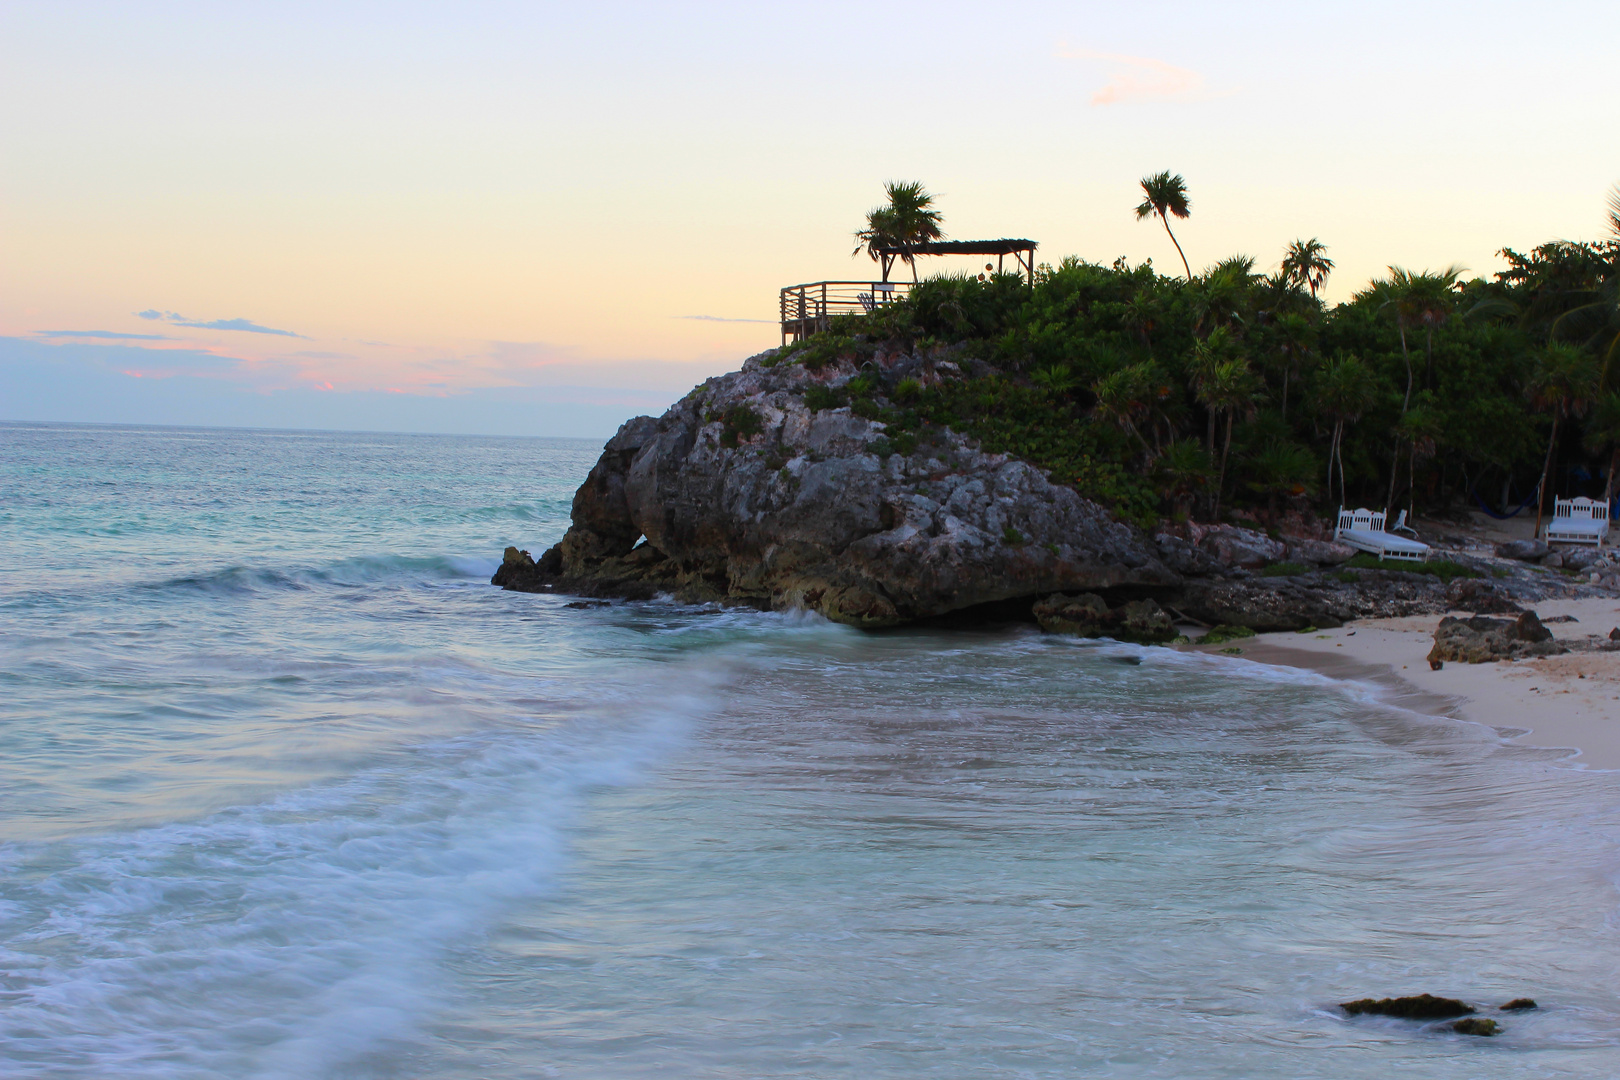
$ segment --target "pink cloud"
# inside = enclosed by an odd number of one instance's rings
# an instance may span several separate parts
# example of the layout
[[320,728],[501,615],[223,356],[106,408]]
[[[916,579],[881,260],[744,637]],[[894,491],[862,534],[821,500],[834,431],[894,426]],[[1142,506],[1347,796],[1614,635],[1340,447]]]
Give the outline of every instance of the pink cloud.
[[1091,105],[1097,106],[1150,101],[1195,101],[1207,98],[1203,76],[1197,72],[1155,59],[1072,48],[1060,42],[1056,54],[1061,59],[1089,61],[1104,65],[1109,69],[1109,81],[1091,96]]

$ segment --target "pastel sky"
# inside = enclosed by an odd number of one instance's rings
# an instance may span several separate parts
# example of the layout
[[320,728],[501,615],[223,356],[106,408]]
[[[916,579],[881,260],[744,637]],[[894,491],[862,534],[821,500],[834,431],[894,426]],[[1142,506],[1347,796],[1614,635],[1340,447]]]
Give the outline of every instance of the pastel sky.
[[192,3],[0,2],[0,419],[478,432],[599,437],[777,341],[776,291],[787,283],[868,277],[872,263],[851,257],[852,234],[888,179],[921,180],[937,193],[951,238],[1032,237],[1050,262],[1067,254],[1180,268],[1162,228],[1133,219],[1140,177],[1166,168],[1186,176],[1194,215],[1177,230],[1195,268],[1241,252],[1270,269],[1294,237],[1320,237],[1338,263],[1328,297],[1343,298],[1389,265],[1493,272],[1500,247],[1601,235],[1605,191],[1620,178],[1612,51],[1620,36],[1620,3],[1557,3],[816,3]]

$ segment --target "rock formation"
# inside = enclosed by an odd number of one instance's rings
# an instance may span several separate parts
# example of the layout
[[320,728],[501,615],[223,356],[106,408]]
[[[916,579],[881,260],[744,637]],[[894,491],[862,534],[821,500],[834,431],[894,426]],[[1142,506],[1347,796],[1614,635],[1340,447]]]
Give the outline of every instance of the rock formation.
[[1534,612],[1525,611],[1515,620],[1493,619],[1481,616],[1464,619],[1449,617],[1442,619],[1434,634],[1435,643],[1428,657],[1431,668],[1439,668],[1446,660],[1476,664],[1500,660],[1553,655],[1568,651],[1567,647],[1556,642],[1551,631],[1546,629]]
[[[832,364],[816,373],[796,364],[769,365],[767,354],[748,360],[741,371],[706,381],[659,418],[640,417],[625,424],[609,443],[573,502],[573,524],[561,542],[536,562],[515,551],[497,574],[495,583],[522,590],[553,588],[593,595],[649,596],[662,591],[690,601],[716,600],[779,609],[804,607],[853,625],[879,627],[981,605],[1066,592],[1151,593],[1175,588],[1181,581],[1146,536],[1020,459],[980,451],[967,439],[944,428],[927,431],[911,453],[896,452],[882,425],[843,407],[816,409],[806,402],[806,391],[847,383],[855,371]],[[897,354],[874,366],[888,385],[905,376],[923,381],[942,377],[932,362]]]
[[1515,614],[1514,590],[1544,588],[1516,577],[1513,582],[1444,581],[1398,566],[1339,568],[1355,554],[1316,523],[1292,514],[1273,535],[1231,525],[1183,525],[1149,536],[1015,456],[985,452],[971,438],[942,427],[892,434],[878,418],[913,389],[965,377],[961,365],[940,355],[880,349],[862,368],[837,360],[812,368],[773,351],[749,359],[738,372],[710,379],[657,418],[638,417],[621,426],[574,497],[571,529],[538,559],[511,547],[492,581],[510,590],[637,598],[666,594],[681,600],[817,611],[836,621],[873,628],[974,609],[1000,617],[1036,618],[1053,631],[1167,640],[1175,636],[1170,618],[1266,631],[1338,626],[1348,619],[1462,610]]

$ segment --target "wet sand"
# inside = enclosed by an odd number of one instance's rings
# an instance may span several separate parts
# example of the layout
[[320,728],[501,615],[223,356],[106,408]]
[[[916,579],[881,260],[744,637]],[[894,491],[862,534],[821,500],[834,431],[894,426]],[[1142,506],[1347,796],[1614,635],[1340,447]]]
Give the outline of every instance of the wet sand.
[[[1238,647],[1246,660],[1312,669],[1329,676],[1378,683],[1388,690],[1397,704],[1425,713],[1453,717],[1492,726],[1513,741],[1530,746],[1568,749],[1573,753],[1565,764],[1588,769],[1620,769],[1620,652],[1574,653],[1538,659],[1472,665],[1448,662],[1440,671],[1431,671],[1426,659],[1440,615],[1357,621],[1337,630],[1268,634],[1229,643],[1226,648]],[[1541,619],[1572,615],[1579,621],[1550,623],[1548,627],[1559,639],[1577,639],[1595,634],[1603,638],[1620,623],[1620,601],[1610,598],[1547,601],[1534,607]]]

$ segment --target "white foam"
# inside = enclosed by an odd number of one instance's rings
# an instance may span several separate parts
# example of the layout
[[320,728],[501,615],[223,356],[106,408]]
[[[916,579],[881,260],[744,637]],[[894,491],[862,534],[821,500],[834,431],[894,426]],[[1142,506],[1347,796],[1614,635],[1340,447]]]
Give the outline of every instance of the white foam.
[[656,708],[606,707],[569,724],[510,729],[418,748],[412,761],[203,819],[73,844],[10,845],[3,853],[9,899],[0,911],[0,970],[10,991],[0,1018],[0,1054],[10,1076],[60,1075],[63,1067],[130,1076],[208,1075],[298,1079],[325,1074],[387,1044],[412,1038],[417,1021],[439,996],[438,961],[446,948],[476,932],[507,904],[553,890],[567,858],[567,831],[592,788],[635,783],[645,765],[680,740],[693,718],[712,708],[717,668],[683,673],[682,686],[646,696]]

